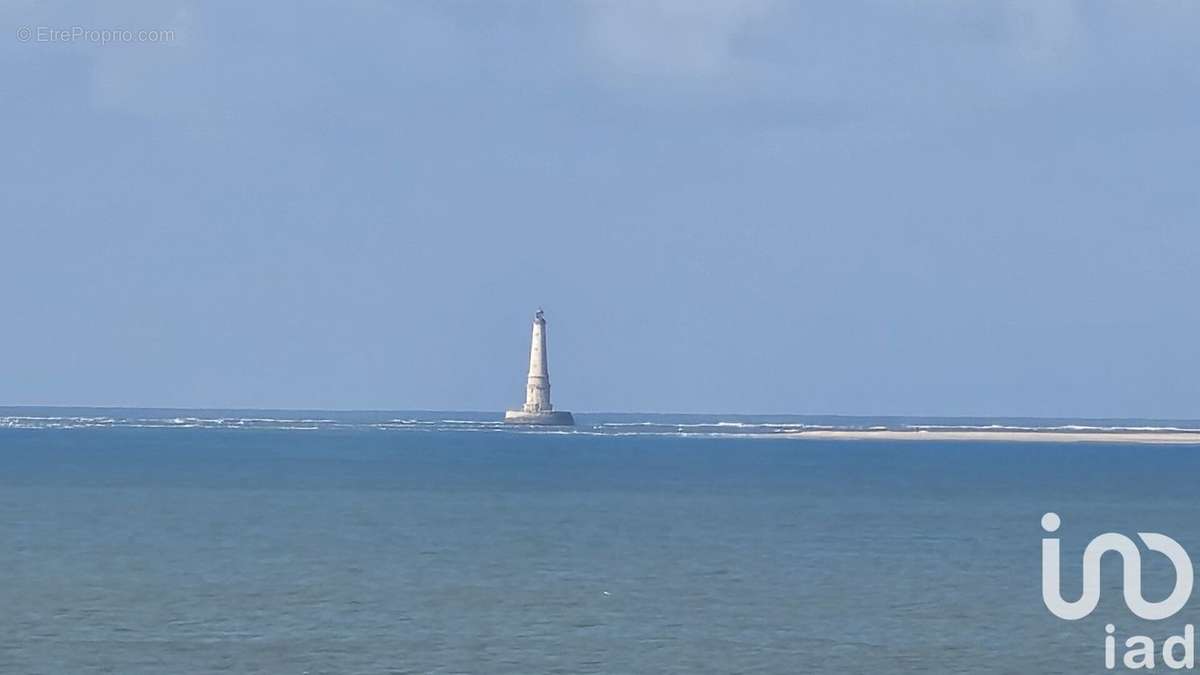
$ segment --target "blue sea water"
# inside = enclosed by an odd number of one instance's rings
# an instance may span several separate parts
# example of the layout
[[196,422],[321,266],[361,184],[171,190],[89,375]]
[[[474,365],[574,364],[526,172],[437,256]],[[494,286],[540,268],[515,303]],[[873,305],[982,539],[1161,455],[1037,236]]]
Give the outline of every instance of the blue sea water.
[[[1104,624],[1161,639],[1198,620],[1195,603],[1165,622],[1139,622],[1121,601],[1119,560],[1105,560],[1101,606],[1087,619],[1068,623],[1051,615],[1041,601],[1041,515],[1050,510],[1062,516],[1064,596],[1078,596],[1080,552],[1100,532],[1162,531],[1200,555],[1199,447],[1132,444],[830,441],[790,437],[786,432],[808,427],[938,426],[1198,428],[1196,422],[609,415],[579,415],[575,430],[515,429],[482,414],[194,411],[9,408],[0,413],[0,673],[986,673],[1069,673],[1103,671]],[[1164,598],[1174,581],[1169,562],[1145,554],[1146,597]]]

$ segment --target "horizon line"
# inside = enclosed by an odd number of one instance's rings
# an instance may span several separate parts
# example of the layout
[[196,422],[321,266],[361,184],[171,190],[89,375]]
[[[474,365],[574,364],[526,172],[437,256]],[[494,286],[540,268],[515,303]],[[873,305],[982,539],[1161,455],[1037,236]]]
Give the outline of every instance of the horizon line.
[[[711,416],[772,417],[891,418],[980,419],[1085,420],[1103,421],[1109,420],[1185,421],[1200,422],[1200,417],[1110,416],[1070,415],[972,414],[894,414],[783,412],[718,412],[642,411],[599,410],[595,411],[571,411],[578,415],[598,415]],[[380,413],[462,413],[482,415],[503,415],[504,410],[409,408],[323,408],[319,407],[189,406],[108,405],[86,404],[6,404],[0,404],[0,409],[144,410],[183,411],[275,412]]]

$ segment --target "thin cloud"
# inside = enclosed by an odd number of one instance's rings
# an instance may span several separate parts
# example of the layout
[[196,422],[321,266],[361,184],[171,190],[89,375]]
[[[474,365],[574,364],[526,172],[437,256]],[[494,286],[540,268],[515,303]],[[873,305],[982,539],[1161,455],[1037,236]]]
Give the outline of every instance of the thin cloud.
[[593,53],[603,65],[619,74],[656,77],[703,78],[724,74],[737,66],[740,61],[736,46],[738,37],[750,26],[768,16],[776,3],[772,0],[745,0],[738,2],[715,0],[660,0],[644,2],[625,2],[610,0],[596,0],[585,5],[586,31]]

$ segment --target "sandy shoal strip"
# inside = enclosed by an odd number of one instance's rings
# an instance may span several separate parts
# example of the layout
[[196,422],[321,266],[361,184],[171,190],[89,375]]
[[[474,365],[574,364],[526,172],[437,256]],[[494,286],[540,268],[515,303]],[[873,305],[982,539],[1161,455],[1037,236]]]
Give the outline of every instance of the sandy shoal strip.
[[790,437],[820,439],[845,440],[932,441],[995,441],[1018,442],[1066,442],[1164,444],[1200,444],[1200,432],[1141,432],[1029,431],[979,430],[807,430],[785,434]]

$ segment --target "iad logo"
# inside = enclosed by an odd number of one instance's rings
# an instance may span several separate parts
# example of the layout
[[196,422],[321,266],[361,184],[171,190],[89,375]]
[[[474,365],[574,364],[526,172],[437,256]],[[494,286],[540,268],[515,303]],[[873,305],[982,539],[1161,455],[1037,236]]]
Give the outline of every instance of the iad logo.
[[[1158,602],[1148,602],[1142,595],[1141,551],[1132,539],[1118,533],[1104,533],[1094,538],[1086,547],[1082,561],[1082,592],[1078,600],[1068,602],[1062,598],[1060,584],[1060,539],[1051,537],[1042,538],[1042,591],[1044,604],[1056,617],[1072,621],[1086,617],[1096,608],[1100,598],[1100,563],[1104,553],[1115,552],[1121,556],[1123,567],[1123,594],[1126,605],[1138,617],[1148,620],[1162,620],[1177,614],[1190,598],[1193,588],[1193,567],[1189,556],[1180,544],[1170,537],[1157,533],[1138,533],[1138,537],[1148,549],[1165,555],[1173,565],[1175,573],[1175,587],[1167,598]],[[1171,669],[1194,668],[1194,626],[1187,624],[1182,636],[1171,636],[1163,641],[1161,655],[1164,665]],[[1125,641],[1124,665],[1129,669],[1155,668],[1155,642],[1151,637],[1135,635]],[[1106,624],[1105,665],[1109,670],[1116,667],[1115,625]],[[1041,520],[1042,528],[1048,533],[1058,532],[1062,521],[1056,513],[1045,513]]]
[[[1176,575],[1176,584],[1172,593],[1162,602],[1148,602],[1141,595],[1141,554],[1135,543],[1128,537],[1115,533],[1104,533],[1093,539],[1085,549],[1082,564],[1082,593],[1078,601],[1068,602],[1062,598],[1060,587],[1060,547],[1058,538],[1042,538],[1042,579],[1043,599],[1048,609],[1060,619],[1075,620],[1088,616],[1096,607],[1100,598],[1100,562],[1103,555],[1111,551],[1121,555],[1123,563],[1123,591],[1126,604],[1137,617],[1149,620],[1161,620],[1172,616],[1182,609],[1190,597],[1193,587],[1193,567],[1187,552],[1173,539],[1160,533],[1137,533],[1148,549],[1164,554],[1173,564]],[[1046,513],[1041,520],[1042,528],[1049,533],[1057,532],[1062,522],[1056,513]]]

